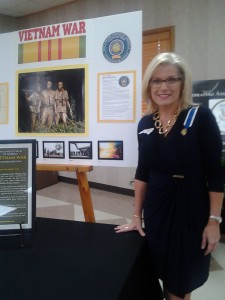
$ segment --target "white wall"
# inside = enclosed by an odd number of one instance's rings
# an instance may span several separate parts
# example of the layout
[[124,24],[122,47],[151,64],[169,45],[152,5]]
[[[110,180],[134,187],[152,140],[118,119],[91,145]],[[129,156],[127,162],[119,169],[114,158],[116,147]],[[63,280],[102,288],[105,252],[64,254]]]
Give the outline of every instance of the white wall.
[[[143,10],[143,30],[146,30],[168,26],[175,26],[175,52],[183,56],[188,62],[193,75],[193,80],[224,79],[225,75],[225,39],[224,35],[225,29],[225,20],[224,16],[225,8],[225,0],[135,0],[116,0],[112,1],[104,0],[82,0],[54,9],[19,19],[18,24],[18,29],[33,27],[49,24],[53,24],[73,20],[77,20],[91,18],[139,10]],[[95,167],[93,172],[88,175],[90,181],[122,187],[130,189],[129,182],[133,177],[135,172],[135,168],[117,168]],[[69,173],[63,173],[59,175],[73,177]],[[2,24],[0,15],[0,25]],[[9,26],[9,31],[13,30]]]

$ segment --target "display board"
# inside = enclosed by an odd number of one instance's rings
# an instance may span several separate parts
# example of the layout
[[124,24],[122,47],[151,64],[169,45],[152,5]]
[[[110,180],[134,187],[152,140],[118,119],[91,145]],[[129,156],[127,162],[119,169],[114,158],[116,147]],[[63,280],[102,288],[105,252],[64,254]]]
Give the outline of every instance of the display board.
[[129,13],[85,20],[80,20],[27,29],[0,35],[1,50],[0,61],[1,68],[0,81],[0,130],[1,139],[18,139],[35,138],[37,141],[36,150],[37,163],[72,163],[89,165],[131,167],[137,165],[137,124],[141,117],[142,27],[142,13],[138,11]]

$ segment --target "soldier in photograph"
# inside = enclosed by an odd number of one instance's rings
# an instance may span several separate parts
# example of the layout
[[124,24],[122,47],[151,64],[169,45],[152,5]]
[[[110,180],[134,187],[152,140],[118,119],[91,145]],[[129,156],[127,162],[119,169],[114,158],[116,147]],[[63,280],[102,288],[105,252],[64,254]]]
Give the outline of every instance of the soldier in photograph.
[[43,97],[42,94],[41,89],[41,85],[39,84],[37,84],[37,87],[35,92],[33,92],[29,97],[26,93],[26,98],[29,104],[29,106],[31,114],[31,130],[34,132],[38,124],[40,118],[39,111],[39,106],[41,102]]
[[68,117],[68,111],[71,115],[72,114],[67,90],[66,91],[63,87],[63,82],[61,81],[59,81],[57,85],[59,86],[55,92],[56,108],[56,115],[55,119],[56,125],[58,125],[60,121],[64,124],[66,124]]
[[41,125],[46,125],[47,127],[51,127],[54,120],[54,118],[56,111],[55,90],[54,92],[52,89],[52,83],[51,81],[47,81],[47,85],[46,89],[42,91],[42,96],[43,96],[42,100],[39,105],[39,112],[41,112]]

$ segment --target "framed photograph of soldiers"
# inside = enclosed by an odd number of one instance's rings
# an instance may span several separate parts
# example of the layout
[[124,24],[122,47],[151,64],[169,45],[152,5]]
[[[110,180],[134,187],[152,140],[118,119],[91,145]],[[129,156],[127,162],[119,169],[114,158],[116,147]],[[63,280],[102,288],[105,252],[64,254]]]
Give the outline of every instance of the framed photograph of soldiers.
[[61,159],[65,158],[65,150],[64,141],[43,141],[43,158],[50,158]]
[[69,144],[69,158],[72,159],[92,159],[92,142],[88,141],[81,141],[83,142],[77,141],[70,141]]
[[123,160],[123,141],[98,141],[98,159],[101,160]]
[[87,86],[85,73],[86,69],[86,65],[80,66],[72,66],[53,68],[49,69],[49,68],[30,70],[22,70],[17,72],[18,82],[18,110],[17,135],[24,135],[35,134],[39,136],[44,136],[48,135],[55,136],[69,135],[82,136],[86,136],[87,126],[86,124],[87,120],[87,104],[86,93]]

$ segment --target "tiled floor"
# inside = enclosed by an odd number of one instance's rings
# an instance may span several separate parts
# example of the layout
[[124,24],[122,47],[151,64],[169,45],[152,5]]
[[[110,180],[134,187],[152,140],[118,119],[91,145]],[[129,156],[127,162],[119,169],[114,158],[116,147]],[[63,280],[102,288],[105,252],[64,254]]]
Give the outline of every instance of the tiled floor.
[[[84,221],[83,212],[78,189],[76,185],[64,183],[60,182],[60,183],[44,189],[37,191],[37,216],[41,217],[45,217],[80,221]],[[96,222],[100,223],[115,224],[123,224],[129,222],[133,211],[133,198],[129,196],[126,196],[94,189],[91,189],[91,193],[95,214]],[[222,237],[223,243],[221,242],[212,257],[211,270],[209,279],[205,285],[192,293],[192,300],[221,300],[225,299],[225,290],[224,286],[225,272],[225,236]]]

